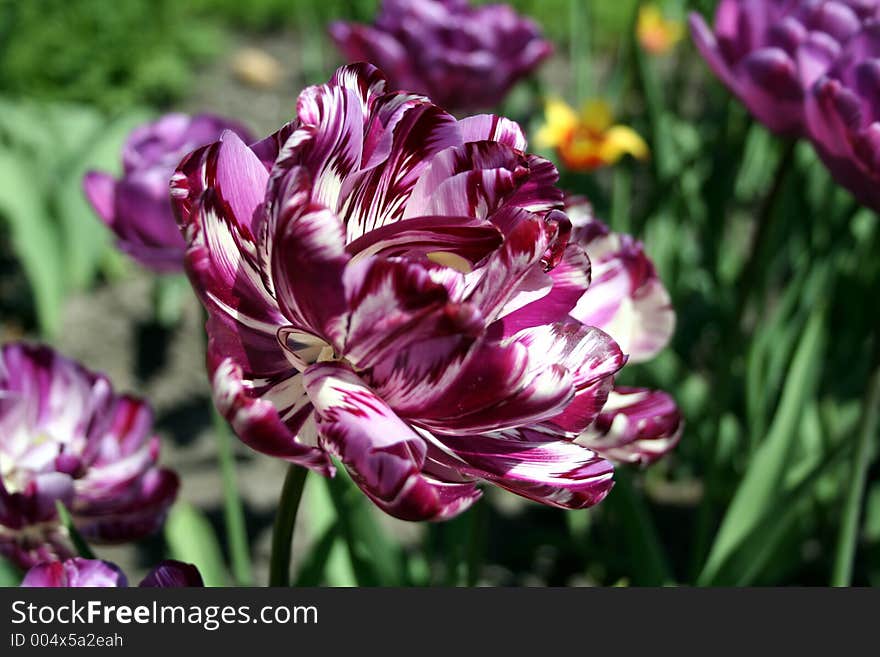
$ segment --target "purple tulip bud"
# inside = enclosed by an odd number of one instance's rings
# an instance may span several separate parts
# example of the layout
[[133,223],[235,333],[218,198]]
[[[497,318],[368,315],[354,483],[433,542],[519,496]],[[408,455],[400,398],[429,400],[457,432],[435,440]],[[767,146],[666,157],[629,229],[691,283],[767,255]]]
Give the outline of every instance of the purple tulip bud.
[[169,198],[169,182],[176,166],[183,156],[199,146],[215,141],[224,130],[233,130],[244,140],[249,140],[249,132],[236,122],[209,115],[188,116],[183,114],[167,114],[156,121],[139,126],[130,135],[122,152],[123,176],[118,180],[106,173],[93,171],[86,174],[83,182],[86,195],[98,215],[116,235],[119,248],[148,268],[160,272],[182,271],[185,245],[174,219]]
[[172,193],[188,245],[186,260],[189,276],[208,312],[208,360],[216,405],[246,444],[262,452],[331,475],[335,455],[366,495],[385,511],[400,518],[440,520],[457,515],[479,497],[478,481],[487,481],[534,500],[563,508],[582,508],[599,502],[611,488],[612,465],[573,440],[599,416],[625,355],[606,333],[569,317],[589,283],[589,264],[582,248],[567,246],[571,230],[552,163],[527,153],[521,128],[507,119],[485,115],[458,120],[423,97],[385,90],[385,77],[368,64],[341,67],[327,84],[306,89],[299,97],[296,118],[277,133],[249,148],[232,132],[184,159],[172,183]]
[[[22,587],[62,587],[69,588],[92,587],[128,587],[128,582],[126,577],[116,565],[105,561],[75,557],[61,561],[49,561],[36,564],[27,572],[21,584]],[[194,565],[172,560],[167,560],[162,562],[149,573],[139,585],[141,587],[160,587],[165,588],[200,587],[204,586],[200,573]]]
[[378,66],[388,77],[391,87],[425,94],[442,107],[455,111],[486,109],[498,105],[513,85],[531,72],[552,53],[552,45],[540,37],[540,30],[533,21],[518,15],[504,3],[471,8],[466,0],[384,0],[379,14],[372,26],[338,22],[331,24],[330,33],[338,48],[350,62],[366,61]]
[[25,569],[40,561],[71,556],[65,530],[57,515],[56,502],[62,502],[70,511],[81,534],[91,541],[113,543],[136,540],[159,529],[179,487],[176,474],[156,466],[159,451],[158,438],[150,436],[152,413],[145,401],[115,394],[108,379],[87,370],[46,347],[15,343],[4,345],[0,351],[0,552]]

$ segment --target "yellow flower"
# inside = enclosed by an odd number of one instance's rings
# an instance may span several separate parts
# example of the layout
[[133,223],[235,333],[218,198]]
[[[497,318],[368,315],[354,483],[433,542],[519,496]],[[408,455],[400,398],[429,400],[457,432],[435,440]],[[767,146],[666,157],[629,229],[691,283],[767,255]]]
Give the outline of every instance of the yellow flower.
[[613,124],[610,107],[604,101],[594,100],[586,102],[579,113],[561,99],[551,99],[545,105],[545,122],[536,135],[536,145],[545,148],[554,148],[565,166],[571,170],[587,171],[616,163],[626,153],[638,159],[646,159],[649,154],[648,146],[636,132],[627,126]]
[[649,4],[640,7],[636,29],[639,42],[644,50],[655,55],[667,54],[684,36],[684,28],[682,22],[665,18],[657,4]]

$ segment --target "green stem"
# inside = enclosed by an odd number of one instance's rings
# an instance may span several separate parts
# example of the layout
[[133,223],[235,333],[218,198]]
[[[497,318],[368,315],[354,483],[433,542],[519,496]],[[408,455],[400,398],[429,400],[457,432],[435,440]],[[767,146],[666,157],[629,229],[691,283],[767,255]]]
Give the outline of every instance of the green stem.
[[877,437],[878,418],[880,414],[880,328],[875,332],[874,345],[874,369],[869,380],[862,410],[858,439],[853,465],[853,470],[844,508],[843,520],[841,524],[831,581],[832,586],[849,586],[851,582],[857,544],[860,514],[866,486],[868,468],[870,464],[872,441]]
[[216,410],[212,409],[212,415],[218,459],[223,484],[225,525],[234,575],[239,584],[247,586],[253,585],[253,575],[249,549],[249,544],[243,505],[238,492],[236,469],[233,446],[228,426]]
[[592,95],[592,72],[590,68],[591,63],[589,58],[590,44],[590,31],[589,8],[585,0],[570,0],[569,6],[570,12],[570,30],[569,34],[570,42],[570,59],[572,63],[576,101],[579,106],[588,96]]
[[298,510],[303,491],[308,469],[292,463],[288,468],[281,493],[273,530],[270,565],[269,586],[288,587],[290,583],[290,563],[293,534]]
[[488,506],[484,500],[479,500],[469,512],[470,535],[468,542],[467,556],[466,585],[470,587],[476,586],[479,580],[486,551],[488,535]]
[[56,501],[56,508],[59,518],[66,529],[71,542],[80,557],[93,560],[97,558],[85,540],[77,529],[69,511],[61,501]]

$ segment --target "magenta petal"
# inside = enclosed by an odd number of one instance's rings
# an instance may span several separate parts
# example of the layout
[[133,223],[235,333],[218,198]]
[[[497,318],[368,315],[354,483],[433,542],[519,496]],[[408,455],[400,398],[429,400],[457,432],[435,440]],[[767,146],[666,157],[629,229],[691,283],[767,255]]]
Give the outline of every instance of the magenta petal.
[[195,565],[174,560],[165,560],[150,571],[144,579],[140,582],[139,587],[177,588],[185,587],[203,587],[204,583],[200,573]]
[[614,389],[601,413],[590,427],[578,438],[578,442],[615,462],[649,464],[664,456],[677,445],[683,430],[683,420],[675,403],[669,395],[663,392],[637,388],[620,387]]
[[334,22],[330,28],[331,37],[348,61],[370,61],[384,70],[391,81],[391,86],[429,95],[440,105],[458,110],[496,106],[518,80],[527,75],[552,53],[552,45],[541,37],[535,22],[516,14],[509,6],[499,4],[473,7],[466,2],[443,0],[421,0],[417,2],[385,0],[373,25],[365,26]]
[[73,505],[74,519],[81,534],[86,538],[96,542],[113,544],[139,540],[158,531],[164,523],[168,510],[175,499],[180,485],[178,476],[170,470],[157,468],[147,472],[133,489],[113,505],[92,503],[87,506]]
[[114,219],[115,191],[116,181],[108,174],[102,172],[90,171],[84,176],[83,185],[85,195],[98,215],[106,224],[111,225]]
[[362,370],[366,370],[387,360],[414,343],[442,335],[479,334],[483,326],[482,319],[474,308],[460,302],[460,295],[464,286],[463,277],[458,271],[429,262],[425,263],[394,259],[372,258],[348,265],[343,278],[349,311],[347,333],[342,353],[347,360]]
[[563,323],[526,329],[512,337],[516,342],[527,347],[531,358],[565,368],[570,375],[575,392],[572,401],[561,413],[545,422],[573,438],[591,423],[602,408],[612,387],[613,376],[627,362],[618,345],[601,330],[572,321]]
[[499,142],[519,151],[526,151],[527,141],[519,124],[507,118],[489,114],[482,114],[467,117],[459,120],[458,125],[461,136],[462,142],[466,143],[470,142],[487,141]]
[[[350,257],[346,254],[342,226],[335,214],[319,206],[281,206],[272,211],[286,214],[275,221],[275,235],[272,246],[271,267],[278,302],[290,324],[330,340],[338,341],[342,337],[345,300],[341,274]],[[291,172],[290,187],[298,187],[302,183],[297,172]],[[284,192],[285,197],[292,192]]]
[[437,520],[453,517],[469,506],[480,496],[473,483],[448,483],[439,481],[422,473],[426,449],[425,442],[349,369],[339,363],[318,363],[304,372],[307,389],[315,407],[318,429],[323,445],[342,461],[356,483],[378,506],[390,514],[406,520]]
[[220,136],[220,145],[217,156],[214,186],[219,192],[224,203],[228,205],[229,210],[241,226],[250,226],[254,213],[263,200],[268,179],[268,174],[258,158],[234,132],[227,130]]
[[[472,290],[466,299],[479,309],[489,323],[505,312],[509,313],[525,303],[509,305],[519,293],[525,294],[524,300],[531,301],[535,296],[534,286],[530,284],[530,275],[543,273],[542,258],[548,246],[548,239],[545,224],[534,215],[523,210],[511,210],[505,214],[505,223],[514,227],[508,233],[501,248],[496,251],[479,271],[480,277],[472,283]],[[547,280],[548,291],[551,283]]]
[[572,509],[584,508],[595,505],[605,497],[612,487],[613,466],[590,450],[565,440],[555,439],[550,435],[526,429],[478,436],[436,437],[433,441],[432,458],[473,476],[482,478],[524,497],[557,507]]
[[559,264],[546,274],[552,286],[549,291],[536,300],[526,304],[501,317],[505,335],[509,336],[523,329],[561,321],[566,319],[587,291],[590,285],[591,263],[582,247],[572,244],[566,248]]
[[380,381],[382,395],[399,411],[432,431],[445,433],[482,432],[510,428],[550,418],[562,411],[571,400],[574,392],[571,374],[562,366],[544,360],[540,354],[531,354],[526,346],[516,341],[497,343],[482,341],[469,348],[463,344],[457,349],[432,354],[438,361],[428,360],[424,345],[416,344],[405,357],[402,353],[388,375],[377,369],[372,376]]
[[443,253],[450,253],[464,259],[472,266],[495,250],[502,243],[503,238],[496,226],[488,221],[467,217],[429,216],[413,218],[387,225],[369,232],[346,246],[346,251],[358,259],[373,255],[396,256],[415,258]]
[[109,381],[46,347],[11,342],[0,349],[0,454],[13,467],[7,478],[6,465],[0,484],[0,551],[14,559],[19,566],[28,567],[39,561],[70,557],[71,551],[57,516],[56,504],[61,501],[70,511],[79,530],[89,539],[112,542],[137,540],[158,529],[176,495],[179,480],[173,472],[158,468],[159,441],[151,436],[152,412],[143,400],[115,394]]
[[224,131],[249,139],[247,132],[239,123],[210,115],[189,116],[173,112],[138,127],[132,131],[123,149],[122,157],[124,170],[118,182],[103,173],[89,172],[82,181],[86,195],[100,217],[116,234],[118,247],[145,266],[157,272],[177,272],[183,268],[184,243],[177,228],[169,197],[169,182],[179,161],[195,148],[216,141]]
[[626,234],[612,233],[602,223],[591,216],[584,216],[584,208],[574,199],[570,199],[569,213],[578,223],[574,236],[589,257],[592,268],[592,281],[570,314],[582,323],[600,328],[611,335],[635,363],[651,359],[666,346],[674,333],[675,316],[668,293],[658,276],[655,267],[644,251],[642,244]]
[[127,579],[120,569],[112,563],[95,559],[88,559],[76,557],[61,561],[42,562],[32,567],[26,574],[21,583],[21,587],[64,588],[87,587],[127,587]]
[[242,379],[242,369],[230,358],[218,362],[213,378],[214,398],[218,410],[229,422],[241,440],[257,451],[311,468],[323,474],[332,474],[332,466],[325,453],[314,444],[309,444],[300,439],[300,433],[312,414],[312,406],[303,386],[302,376],[294,371],[289,377],[280,379],[263,389],[255,389],[253,383]]

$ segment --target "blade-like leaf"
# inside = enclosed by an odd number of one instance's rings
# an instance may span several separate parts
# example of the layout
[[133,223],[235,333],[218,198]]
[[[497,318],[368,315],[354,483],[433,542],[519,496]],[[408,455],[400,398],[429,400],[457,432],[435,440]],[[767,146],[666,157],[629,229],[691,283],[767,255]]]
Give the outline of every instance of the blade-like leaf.
[[398,545],[389,539],[378,523],[367,499],[356,487],[345,472],[344,468],[339,468],[337,475],[331,479],[326,479],[327,485],[339,518],[340,531],[346,542],[358,584],[362,586],[398,586],[404,583],[404,560]]
[[13,563],[1,556],[0,557],[0,588],[17,587],[20,583],[23,576],[21,572]]
[[165,526],[165,537],[171,558],[194,564],[199,568],[206,586],[215,587],[228,585],[229,579],[223,558],[221,548],[211,524],[204,514],[189,504],[179,501],[171,510]]
[[41,331],[45,336],[50,337],[56,333],[59,327],[61,304],[65,291],[62,251],[63,242],[42,201],[43,190],[39,185],[40,178],[30,162],[22,159],[9,151],[1,151],[0,156],[0,221],[4,221],[9,228],[13,248],[28,278],[33,292],[36,311]]
[[699,584],[720,584],[717,577],[725,563],[741,548],[742,544],[757,526],[767,509],[776,507],[781,492],[780,488],[797,436],[799,421],[809,400],[813,397],[821,373],[822,357],[826,342],[825,306],[817,303],[802,335],[785,383],[780,403],[767,436],[754,455],[726,513],[698,580]]

